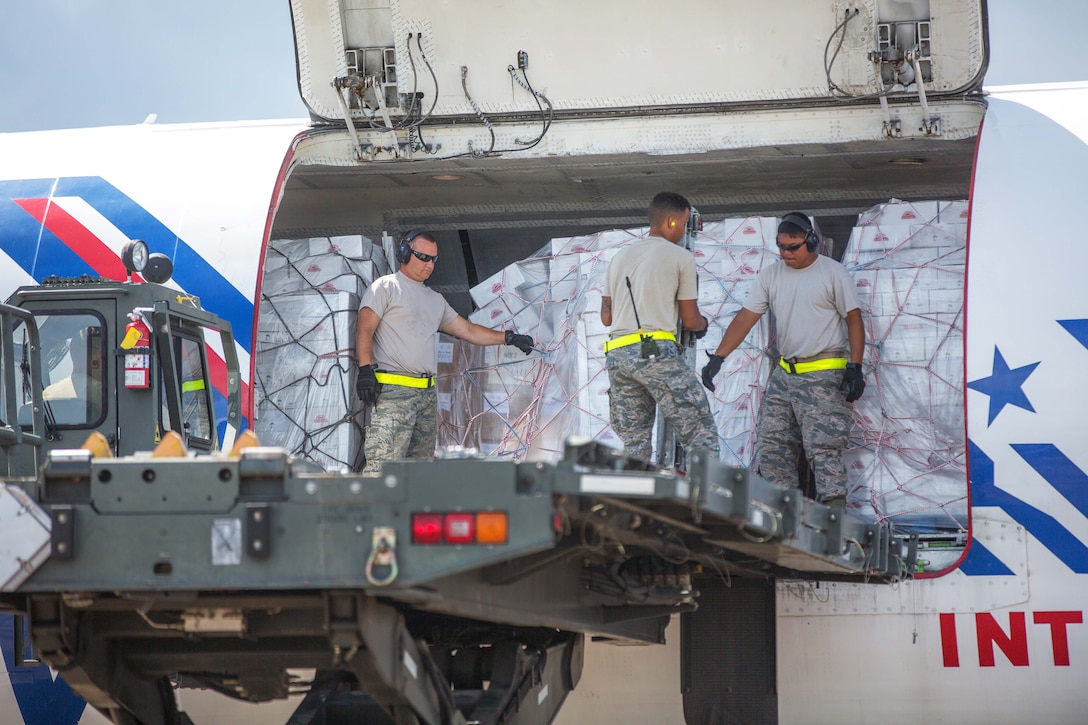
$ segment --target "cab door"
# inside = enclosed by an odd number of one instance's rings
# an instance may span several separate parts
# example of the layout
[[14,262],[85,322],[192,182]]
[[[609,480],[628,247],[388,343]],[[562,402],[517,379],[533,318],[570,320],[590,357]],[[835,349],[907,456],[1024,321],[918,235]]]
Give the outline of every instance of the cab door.
[[203,452],[211,452],[217,448],[217,433],[214,419],[205,343],[202,336],[200,327],[174,320],[170,326],[170,336],[160,335],[159,340],[167,343],[159,345],[160,388],[163,404],[160,408],[160,427],[162,431],[173,430],[179,433],[188,449]]
[[[113,394],[117,383],[115,365],[111,364],[116,343],[112,326],[115,303],[112,299],[74,306],[69,302],[36,302],[32,308],[39,330],[42,368],[42,398],[45,423],[45,449],[80,447],[93,432],[102,433],[115,451],[119,437],[116,399]],[[19,411],[19,423],[25,427],[31,424],[33,413],[29,390],[24,390]],[[16,345],[26,349],[26,333],[16,328]]]

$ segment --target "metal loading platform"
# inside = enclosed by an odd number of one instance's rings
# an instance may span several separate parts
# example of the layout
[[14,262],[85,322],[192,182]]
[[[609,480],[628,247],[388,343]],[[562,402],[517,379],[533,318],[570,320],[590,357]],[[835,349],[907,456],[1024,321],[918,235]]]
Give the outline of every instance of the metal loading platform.
[[[663,643],[670,617],[698,610],[700,584],[720,586],[741,577],[767,582],[776,577],[889,582],[911,575],[916,555],[914,540],[822,505],[695,451],[685,474],[660,470],[595,444],[571,442],[557,464],[473,458],[388,463],[379,475],[329,474],[276,448],[250,447],[234,457],[94,457],[85,449],[51,451],[37,479],[9,479],[0,492],[46,514],[40,542],[50,554],[20,585],[0,594],[0,608],[27,615],[35,648],[88,702],[122,723],[178,723],[173,687],[203,687],[247,701],[275,700],[304,689],[309,694],[291,723],[334,722],[333,713],[382,712],[389,722],[548,723],[579,679],[585,635],[623,643]],[[502,541],[420,541],[419,516],[461,520],[480,513],[502,515],[509,525]],[[319,675],[309,684],[292,681],[288,668],[314,668]]]
[[896,534],[889,524],[875,524],[850,515],[845,505],[827,506],[805,497],[799,488],[785,488],[766,481],[745,468],[728,466],[705,452],[693,451],[686,474],[676,474],[637,464],[604,447],[592,444],[569,444],[554,474],[556,493],[597,502],[589,509],[600,523],[623,512],[665,523],[676,528],[692,552],[722,557],[735,566],[787,578],[891,582],[911,575],[917,555],[917,536]]

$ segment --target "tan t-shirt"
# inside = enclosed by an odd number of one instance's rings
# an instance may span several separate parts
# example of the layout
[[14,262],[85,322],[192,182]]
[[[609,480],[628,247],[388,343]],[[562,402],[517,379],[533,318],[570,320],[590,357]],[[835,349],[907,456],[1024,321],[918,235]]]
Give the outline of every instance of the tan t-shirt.
[[744,306],[748,310],[761,314],[770,309],[775,316],[777,328],[777,341],[780,354],[787,358],[806,358],[832,351],[848,351],[848,338],[844,319],[847,313],[859,307],[854,284],[843,264],[824,256],[819,256],[814,263],[803,269],[794,269],[780,261],[765,268],[758,274]]
[[693,253],[659,237],[651,236],[632,243],[617,252],[611,262],[605,279],[604,296],[611,297],[613,318],[610,334],[613,338],[638,331],[634,306],[625,279],[630,280],[639,322],[644,332],[662,331],[677,332],[679,313],[678,300],[693,300],[697,298],[696,268]]
[[376,279],[364,293],[361,302],[361,308],[370,308],[380,319],[372,343],[372,359],[378,370],[418,376],[434,376],[437,372],[437,332],[459,317],[442,295],[398,272]]

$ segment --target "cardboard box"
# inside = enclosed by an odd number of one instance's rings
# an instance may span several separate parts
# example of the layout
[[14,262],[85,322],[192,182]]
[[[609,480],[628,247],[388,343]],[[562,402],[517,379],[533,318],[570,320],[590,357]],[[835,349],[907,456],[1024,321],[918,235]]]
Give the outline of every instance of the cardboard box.
[[857,226],[883,226],[910,225],[933,222],[939,217],[942,202],[932,201],[918,201],[914,202],[892,199],[887,203],[878,205],[863,213],[859,217]]
[[647,227],[625,230],[609,230],[600,232],[596,234],[569,238],[556,238],[551,240],[549,248],[551,256],[591,252],[623,246],[634,240],[647,236],[649,229]]
[[470,294],[474,302],[478,307],[483,308],[495,300],[503,296],[504,292],[514,293],[517,287],[525,282],[521,268],[515,263],[504,268],[470,289]]
[[358,260],[368,260],[372,258],[374,246],[369,238],[359,235],[348,235],[344,236],[320,237],[301,239],[279,239],[270,241],[270,250],[274,250],[293,261],[303,261],[315,256],[330,255],[336,255]]

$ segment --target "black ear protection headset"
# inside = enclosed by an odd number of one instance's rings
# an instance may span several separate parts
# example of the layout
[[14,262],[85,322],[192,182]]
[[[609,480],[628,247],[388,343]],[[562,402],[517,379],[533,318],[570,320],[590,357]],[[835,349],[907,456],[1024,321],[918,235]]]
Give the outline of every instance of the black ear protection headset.
[[407,264],[412,254],[411,242],[423,233],[422,231],[413,229],[408,231],[401,239],[396,250],[396,261],[402,265]]
[[791,212],[785,215],[782,219],[783,222],[789,222],[801,228],[805,235],[804,242],[807,248],[810,252],[816,250],[819,244],[819,238],[808,218],[803,214]]

